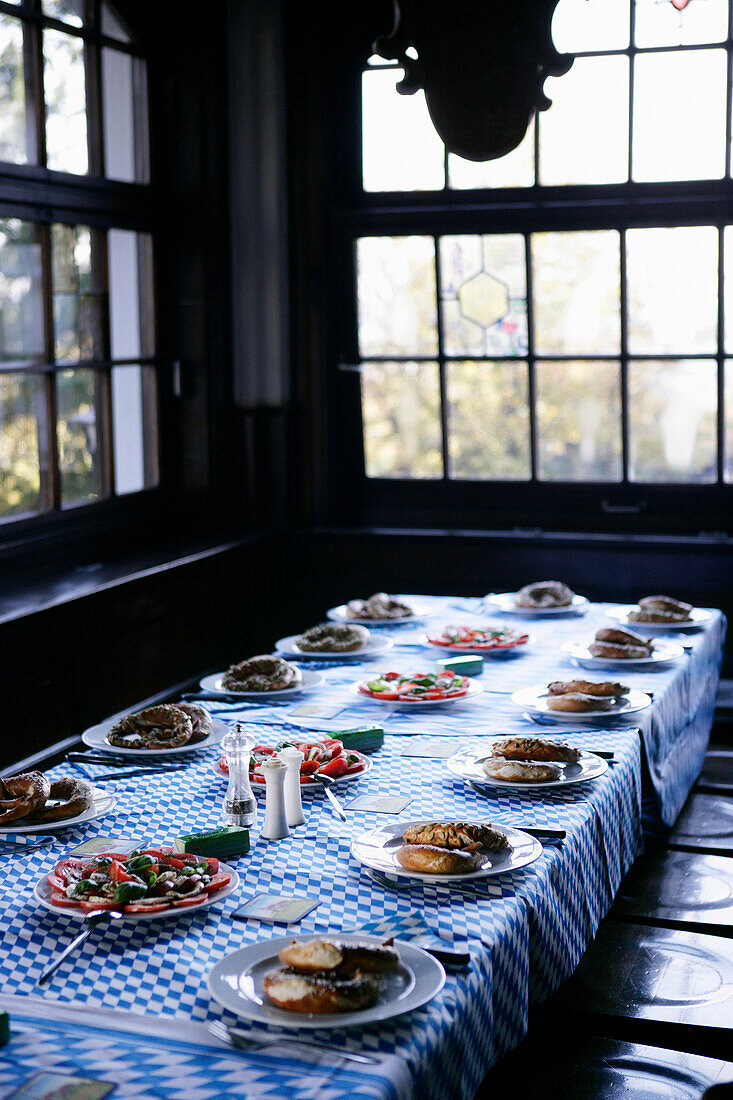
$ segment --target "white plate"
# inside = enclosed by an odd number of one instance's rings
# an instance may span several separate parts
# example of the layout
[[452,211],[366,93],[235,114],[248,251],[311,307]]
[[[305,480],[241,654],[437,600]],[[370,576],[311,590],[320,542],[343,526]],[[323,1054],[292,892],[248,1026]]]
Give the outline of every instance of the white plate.
[[[483,866],[478,870],[460,874],[428,874],[407,870],[397,862],[396,853],[403,844],[402,836],[406,828],[412,825],[424,824],[435,819],[418,819],[407,821],[403,819],[363,833],[354,838],[351,845],[351,853],[354,858],[366,866],[387,874],[438,884],[446,882],[466,882],[512,872],[535,861],[542,853],[542,844],[530,835],[510,826],[496,826],[507,835],[510,847],[501,853],[485,853]],[[481,820],[475,824],[485,824]]]
[[[471,749],[463,750],[455,754],[446,761],[447,768],[456,776],[472,783],[516,790],[545,788],[550,789],[580,783],[598,778],[608,770],[608,764],[606,760],[584,750],[579,761],[575,764],[563,764],[561,774],[557,779],[543,782],[526,782],[493,778],[484,773],[481,763],[491,755],[491,751],[487,748],[482,750]],[[505,738],[497,738],[493,740],[502,740]]]
[[524,617],[535,618],[542,618],[566,615],[576,615],[585,614],[589,605],[588,598],[574,594],[571,606],[562,607],[538,608],[534,609],[518,607],[515,602],[516,592],[507,592],[497,594],[489,593],[484,600],[485,606],[495,606],[504,613],[509,613]]
[[32,824],[23,824],[23,820],[13,821],[0,831],[24,834],[45,833],[96,820],[110,812],[116,804],[116,799],[114,795],[103,788],[93,786],[93,804],[80,815],[62,820]]
[[414,615],[388,619],[375,619],[353,618],[348,615],[347,605],[341,605],[327,610],[327,618],[333,621],[351,623],[361,625],[369,629],[414,623],[422,620],[428,617],[433,613],[431,609],[425,605],[417,604],[407,598],[397,597],[400,601],[412,608]]
[[661,666],[679,659],[685,652],[682,646],[677,643],[667,642],[657,644],[649,657],[637,659],[597,657],[589,653],[588,647],[582,643],[568,642],[562,645],[562,650],[570,654],[579,666],[590,669],[598,669],[605,668],[617,670],[626,669],[635,670],[641,668],[649,669]]
[[549,708],[546,701],[549,696],[546,685],[537,685],[516,691],[511,697],[513,702],[522,708],[535,712],[560,723],[578,721],[597,718],[608,719],[638,712],[651,706],[652,700],[648,694],[633,689],[610,709],[579,712],[556,711]]
[[[123,914],[123,921],[145,921],[176,918],[204,910],[235,892],[239,888],[240,878],[238,873],[233,867],[221,862],[220,869],[230,873],[231,877],[229,884],[213,895],[208,895],[206,901],[197,906],[174,908],[156,912]],[[54,906],[49,899],[53,892],[47,880],[46,873],[35,884],[33,896],[42,907],[58,915],[68,916],[75,920],[84,920],[89,912],[84,910]]]
[[[365,763],[364,769],[357,773],[332,779],[332,784],[342,784],[358,780],[367,774],[373,768],[373,761],[366,755],[359,753]],[[308,784],[301,784],[301,794],[323,792],[324,788],[321,784],[312,782]],[[216,760],[213,770],[215,775],[228,781],[228,772],[224,771]],[[251,783],[251,787],[254,793],[264,795],[266,791],[266,784]],[[350,752],[356,752],[356,750],[346,750]]]
[[475,679],[470,678],[469,686],[466,694],[440,699],[384,700],[363,693],[359,690],[362,683],[366,684],[369,680],[359,680],[352,684],[349,690],[353,694],[364,700],[383,705],[418,709],[427,707],[442,706],[471,699],[484,691],[483,685]]
[[264,701],[269,699],[278,700],[290,697],[302,692],[312,691],[324,682],[324,677],[317,672],[305,670],[301,675],[297,683],[288,688],[272,691],[235,691],[224,687],[222,681],[224,671],[203,678],[199,684],[203,691],[217,692],[237,698]]
[[[380,1000],[373,1007],[354,1012],[331,1014],[312,1014],[289,1012],[270,1003],[263,993],[263,979],[268,970],[281,968],[278,958],[279,951],[293,940],[292,934],[254,943],[236,951],[217,962],[207,976],[208,988],[214,1000],[240,1017],[267,1026],[297,1030],[354,1027],[382,1021],[407,1013],[429,1002],[442,990],[445,982],[445,972],[441,964],[425,951],[411,944],[397,940],[394,945],[400,953],[401,965],[394,975],[386,975]],[[336,933],[334,937],[343,942],[379,946],[386,938],[366,934]],[[321,933],[297,937],[300,943],[328,937]]]
[[468,645],[462,646],[451,644],[443,644],[429,640],[428,635],[423,635],[421,641],[426,647],[440,651],[444,657],[468,655],[474,655],[493,659],[510,657],[518,655],[526,651],[535,641],[534,636],[528,634],[526,642],[516,644],[510,647],[485,647]]
[[204,750],[221,742],[229,727],[227,723],[219,719],[212,718],[212,731],[204,740],[166,749],[139,749],[112,745],[106,740],[106,736],[116,720],[108,720],[84,731],[82,738],[83,743],[91,748],[102,749],[109,753],[133,757],[142,760],[162,756],[177,755]]
[[372,635],[366,645],[356,650],[345,652],[323,652],[301,651],[297,644],[298,638],[302,635],[294,635],[278,640],[275,644],[275,649],[279,654],[303,660],[342,660],[346,658],[355,658],[372,656],[392,647],[395,643],[390,639],[382,635]]
[[712,612],[702,608],[694,608],[691,614],[690,620],[683,622],[668,622],[662,623],[638,622],[628,619],[628,612],[638,610],[638,605],[624,605],[608,611],[609,617],[640,634],[646,634],[687,631],[701,629],[712,617]]

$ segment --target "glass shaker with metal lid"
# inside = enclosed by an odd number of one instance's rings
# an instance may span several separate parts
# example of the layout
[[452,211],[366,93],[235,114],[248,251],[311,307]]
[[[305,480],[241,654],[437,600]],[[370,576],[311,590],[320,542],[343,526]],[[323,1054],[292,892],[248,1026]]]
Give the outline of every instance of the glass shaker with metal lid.
[[227,759],[229,771],[229,782],[223,802],[223,815],[226,824],[250,827],[255,824],[257,813],[256,800],[251,788],[249,776],[251,751],[255,742],[254,736],[242,729],[241,723],[235,723],[223,739],[221,744]]

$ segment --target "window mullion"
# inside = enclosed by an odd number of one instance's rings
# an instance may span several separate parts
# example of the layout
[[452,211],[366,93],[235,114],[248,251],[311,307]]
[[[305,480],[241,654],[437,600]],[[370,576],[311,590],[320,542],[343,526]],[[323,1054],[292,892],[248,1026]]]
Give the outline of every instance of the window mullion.
[[718,331],[717,346],[717,475],[719,484],[725,481],[726,447],[725,373],[725,305],[724,298],[725,236],[724,227],[720,225],[719,230],[718,302],[717,327]]
[[626,265],[626,231],[620,228],[619,233],[620,265],[620,330],[621,352],[620,370],[621,404],[622,466],[622,482],[626,483],[629,479],[630,458],[629,439],[629,423],[628,356],[627,276]]
[[439,243],[438,238],[434,236],[434,258],[436,301],[436,320],[438,343],[438,359],[442,456],[443,470],[443,479],[449,479],[449,464],[448,433],[449,429],[447,401],[447,389],[445,373],[444,341],[441,308],[441,291],[439,253]]
[[[41,499],[46,509],[58,509],[60,505],[60,486],[57,419],[56,382],[55,372],[47,371],[43,375],[44,406],[42,412],[42,420],[39,424],[39,446],[41,463]],[[53,278],[52,273],[51,230],[49,225],[39,226],[42,250],[42,297],[43,303],[45,359],[50,363],[54,362]]]
[[531,237],[528,233],[525,237],[525,258],[527,301],[527,346],[528,356],[527,360],[531,468],[531,477],[533,481],[538,480],[538,442],[536,400],[536,379],[534,349],[533,285],[533,273],[531,251]]

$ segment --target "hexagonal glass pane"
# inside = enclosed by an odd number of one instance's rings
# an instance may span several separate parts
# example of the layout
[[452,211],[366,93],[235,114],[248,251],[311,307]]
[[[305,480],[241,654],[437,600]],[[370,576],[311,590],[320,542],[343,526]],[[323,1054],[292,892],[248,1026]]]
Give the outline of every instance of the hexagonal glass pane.
[[531,239],[534,296],[533,305],[535,349],[538,353],[579,354],[612,354],[620,352],[620,271],[619,234],[614,231],[533,234]]
[[449,476],[456,479],[489,480],[527,480],[531,475],[528,368],[526,362],[476,362],[465,361],[447,363],[448,432]]
[[545,94],[553,101],[552,106],[539,116],[539,181],[545,185],[600,184],[626,181],[628,174],[628,103],[629,75],[628,62],[625,56],[577,58],[570,71],[560,78],[548,78],[544,85]]
[[632,159],[632,178],[638,181],[713,179],[722,178],[725,169],[726,53],[721,48],[636,55],[634,75],[634,121]]
[[622,478],[622,446],[620,365],[616,362],[545,362],[536,363],[536,407],[537,417],[539,478],[548,481],[582,481],[617,482]]
[[717,347],[718,231],[710,225],[689,227],[637,229],[627,231],[628,342],[631,353],[714,353]]
[[433,237],[362,237],[357,243],[359,349],[362,356],[419,355],[435,355],[438,349],[434,249]]
[[443,474],[439,373],[437,363],[415,362],[362,363],[361,387],[366,475],[370,477],[393,478],[440,478]]
[[524,236],[517,234],[477,236],[446,236],[439,239],[440,287],[444,350],[449,355],[479,355],[500,356],[525,355],[527,348],[526,263]]
[[630,480],[646,482],[715,482],[717,477],[717,365],[713,360],[633,362],[629,364]]
[[362,80],[362,154],[363,186],[365,191],[405,191],[442,189],[445,181],[444,160],[444,147],[431,121],[422,91],[409,95],[400,95],[394,86],[403,77],[403,69],[375,69],[364,72]]

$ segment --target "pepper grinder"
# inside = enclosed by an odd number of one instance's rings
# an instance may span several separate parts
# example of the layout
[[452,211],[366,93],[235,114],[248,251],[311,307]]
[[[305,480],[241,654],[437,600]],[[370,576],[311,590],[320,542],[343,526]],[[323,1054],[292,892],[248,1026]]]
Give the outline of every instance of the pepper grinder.
[[281,839],[290,835],[285,809],[284,788],[284,782],[287,768],[283,761],[275,757],[263,762],[261,766],[265,778],[266,790],[265,820],[261,833],[262,837],[268,839]]
[[229,771],[229,780],[227,790],[223,800],[223,817],[227,825],[250,827],[254,825],[257,817],[257,805],[249,781],[250,760],[251,750],[254,744],[254,737],[242,729],[240,723],[235,723],[231,730],[226,734],[222,741],[222,748],[226,755]]
[[300,777],[300,766],[304,758],[304,753],[293,746],[286,746],[280,750],[279,757],[285,764],[287,768],[284,784],[285,811],[288,825],[294,827],[305,823],[302,805]]

